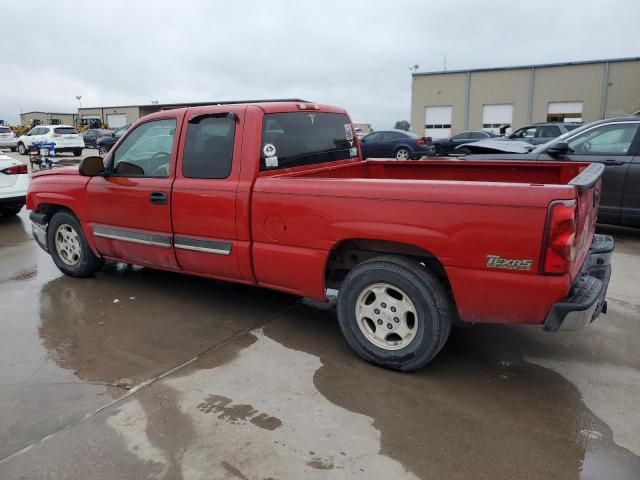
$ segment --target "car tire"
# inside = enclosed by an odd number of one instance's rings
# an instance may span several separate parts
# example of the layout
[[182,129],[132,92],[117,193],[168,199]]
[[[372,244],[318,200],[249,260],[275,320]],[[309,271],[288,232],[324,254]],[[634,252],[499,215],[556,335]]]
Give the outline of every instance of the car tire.
[[23,143],[19,143],[17,147],[17,150],[20,155],[26,155],[28,154],[28,150],[24,144]]
[[16,152],[17,148],[15,147],[11,147],[10,150],[12,152]]
[[409,160],[411,157],[411,153],[409,149],[405,147],[402,147],[397,149],[394,155],[396,160],[402,161],[405,160]]
[[442,156],[443,154],[442,147],[436,144],[434,154],[436,156]]
[[20,206],[11,207],[7,207],[0,209],[0,215],[5,216],[12,216],[16,215],[20,212],[24,205],[18,205]]
[[66,275],[74,277],[87,277],[92,275],[100,269],[104,263],[103,259],[95,255],[87,243],[78,220],[73,214],[67,211],[59,211],[53,215],[48,225],[47,232],[47,246],[56,266]]
[[77,157],[81,156],[82,154],[82,150],[74,150],[73,153],[74,156]]
[[107,148],[103,146],[101,146],[98,148],[98,152],[100,156],[105,156],[108,152]]
[[[385,255],[368,260],[358,265],[347,275],[340,289],[337,304],[338,319],[342,333],[353,350],[366,361],[390,369],[404,371],[413,371],[429,363],[440,351],[447,341],[451,327],[450,299],[440,280],[419,262],[407,257],[391,255]],[[371,315],[379,318],[367,318],[367,312]]]

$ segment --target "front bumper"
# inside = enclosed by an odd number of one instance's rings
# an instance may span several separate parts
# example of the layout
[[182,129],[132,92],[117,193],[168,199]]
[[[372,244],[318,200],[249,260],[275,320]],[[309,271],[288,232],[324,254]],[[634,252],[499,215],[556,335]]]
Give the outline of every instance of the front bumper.
[[31,212],[29,217],[31,221],[32,225],[32,233],[34,238],[38,244],[41,248],[48,252],[47,243],[47,232],[48,222],[45,214],[36,212]]
[[550,310],[544,323],[543,330],[550,332],[561,330],[576,330],[587,326],[602,313],[606,313],[607,308],[606,295],[611,275],[611,258],[614,248],[614,238],[608,235],[595,235],[588,255],[568,297],[561,302],[554,304]]
[[0,207],[16,207],[25,205],[26,201],[26,194],[24,193],[21,195],[19,194],[15,196],[0,197]]

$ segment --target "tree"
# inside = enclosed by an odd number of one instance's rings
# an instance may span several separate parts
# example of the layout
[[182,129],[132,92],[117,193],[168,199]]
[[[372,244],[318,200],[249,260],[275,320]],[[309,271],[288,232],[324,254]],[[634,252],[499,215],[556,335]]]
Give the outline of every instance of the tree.
[[394,128],[397,129],[401,130],[408,131],[410,127],[410,123],[409,122],[405,120],[400,120],[402,121],[397,121]]

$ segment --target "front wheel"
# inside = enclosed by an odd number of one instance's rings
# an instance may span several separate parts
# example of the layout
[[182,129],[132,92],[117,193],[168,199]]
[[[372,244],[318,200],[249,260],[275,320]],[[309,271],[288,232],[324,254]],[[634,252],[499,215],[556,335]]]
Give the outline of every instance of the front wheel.
[[73,153],[74,156],[77,157],[81,156],[82,154],[82,150],[74,150]]
[[17,147],[17,150],[20,155],[25,155],[29,152],[23,143],[19,143]]
[[48,237],[47,241],[48,249],[56,265],[64,274],[75,277],[85,277],[90,276],[100,269],[103,264],[103,260],[95,255],[90,249],[82,232],[79,221],[71,212],[62,211],[53,215],[49,223],[47,233]]
[[405,160],[409,160],[411,155],[411,153],[407,148],[401,147],[403,148],[400,148],[396,151],[395,156],[396,160],[401,160],[399,161]]
[[449,335],[451,324],[448,295],[439,279],[417,261],[403,256],[388,255],[374,258],[358,265],[347,275],[339,292],[337,309],[340,328],[348,343],[356,353],[369,362],[394,370],[411,371],[422,367],[431,361],[443,347]]
[[16,150],[16,147],[11,147],[10,150],[12,152],[16,152],[17,148]]

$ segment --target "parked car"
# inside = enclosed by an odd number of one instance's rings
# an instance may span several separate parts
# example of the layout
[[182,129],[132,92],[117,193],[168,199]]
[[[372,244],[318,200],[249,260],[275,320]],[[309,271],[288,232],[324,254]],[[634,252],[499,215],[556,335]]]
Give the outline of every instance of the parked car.
[[326,302],[328,289],[338,290],[337,313],[341,329],[350,346],[366,360],[396,370],[415,370],[432,360],[445,344],[453,322],[539,324],[549,331],[586,326],[606,308],[605,295],[611,272],[610,257],[614,246],[613,237],[594,234],[602,164],[547,162],[396,162],[362,159],[347,113],[339,108],[291,101],[193,107],[157,112],[139,119],[106,157],[86,157],[77,168],[69,167],[35,173],[27,197],[35,239],[64,274],[82,278],[95,273],[106,259],[275,289]]
[[98,139],[103,137],[110,136],[115,132],[113,130],[101,129],[90,129],[85,131],[82,135],[86,148],[98,148],[96,143]]
[[597,220],[602,223],[640,227],[640,152],[640,116],[632,116],[598,121],[584,125],[561,136],[545,144],[535,147],[529,153],[513,154],[502,154],[492,153],[488,154],[468,155],[460,158],[467,160],[509,160],[591,162],[602,164],[605,168],[602,180],[602,198]]
[[25,204],[27,191],[29,183],[28,165],[6,155],[0,154],[0,215],[14,215],[18,213]]
[[435,150],[431,144],[431,138],[420,137],[411,131],[395,130],[372,132],[361,139],[362,151],[364,158],[394,158],[397,160],[403,160],[418,159],[426,155],[432,155]]
[[13,131],[8,127],[0,125],[0,149],[10,149],[10,151],[15,152],[17,148],[17,139]]
[[535,145],[543,144],[561,135],[570,132],[584,124],[580,122],[575,122],[557,123],[541,123],[525,126],[518,129],[510,135],[506,137],[510,139],[522,141]]
[[84,141],[78,132],[73,126],[65,125],[41,125],[33,128],[27,134],[23,135],[18,138],[17,149],[21,155],[27,155],[29,148],[35,142],[50,142],[56,144],[55,149],[56,153],[72,152],[74,156],[80,156],[85,146]]
[[479,131],[465,131],[444,139],[437,139],[432,142],[435,150],[434,155],[447,155],[453,152],[456,147],[463,144],[480,140],[484,140],[500,136],[491,132]]
[[119,139],[122,136],[127,132],[131,125],[132,124],[127,124],[115,131],[110,134],[101,137],[96,140],[96,147],[99,151],[99,155],[104,156],[110,151],[113,146]]

